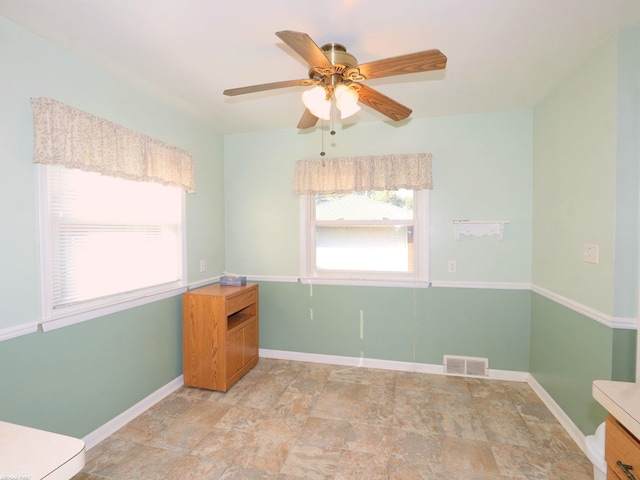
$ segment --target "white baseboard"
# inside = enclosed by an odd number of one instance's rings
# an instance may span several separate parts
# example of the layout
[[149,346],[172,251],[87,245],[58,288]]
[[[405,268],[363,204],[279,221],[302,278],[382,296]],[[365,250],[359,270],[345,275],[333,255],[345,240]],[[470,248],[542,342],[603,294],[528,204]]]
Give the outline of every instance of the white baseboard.
[[148,409],[182,386],[185,383],[182,375],[175,379],[149,395],[119,415],[106,423],[83,438],[87,450],[92,448]]
[[584,453],[587,454],[586,449],[585,436],[551,396],[538,382],[531,374],[528,374],[527,382],[555,417]]
[[[388,370],[440,374],[444,374],[444,368],[442,364],[428,364],[386,360],[358,357],[352,357],[296,352],[278,350],[260,349],[259,353],[261,357],[280,359],[349,366],[359,366],[369,368],[376,368]],[[529,374],[525,372],[510,371],[493,369],[489,369],[489,378],[494,379],[527,382]]]

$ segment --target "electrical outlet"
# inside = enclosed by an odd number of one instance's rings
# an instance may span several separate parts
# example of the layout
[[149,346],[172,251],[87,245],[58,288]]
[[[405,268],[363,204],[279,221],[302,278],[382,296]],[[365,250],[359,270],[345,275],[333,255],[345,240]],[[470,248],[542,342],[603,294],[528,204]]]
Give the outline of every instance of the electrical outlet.
[[457,267],[457,262],[454,260],[450,260],[448,263],[448,272],[451,273],[456,273]]
[[205,272],[206,270],[206,261],[204,260],[200,260],[200,272]]
[[599,258],[599,246],[594,244],[584,244],[583,251],[583,261],[589,263],[598,264]]

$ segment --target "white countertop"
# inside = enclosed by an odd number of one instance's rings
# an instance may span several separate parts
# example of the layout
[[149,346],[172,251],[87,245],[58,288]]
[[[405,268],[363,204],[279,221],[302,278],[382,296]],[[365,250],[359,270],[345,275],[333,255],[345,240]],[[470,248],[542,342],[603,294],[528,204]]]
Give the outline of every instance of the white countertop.
[[7,476],[18,478],[23,477],[32,480],[68,480],[83,468],[85,461],[85,445],[82,440],[58,434],[0,421],[0,478]]
[[629,431],[637,438],[640,439],[640,384],[636,383],[599,380],[593,381],[592,393],[594,398]]

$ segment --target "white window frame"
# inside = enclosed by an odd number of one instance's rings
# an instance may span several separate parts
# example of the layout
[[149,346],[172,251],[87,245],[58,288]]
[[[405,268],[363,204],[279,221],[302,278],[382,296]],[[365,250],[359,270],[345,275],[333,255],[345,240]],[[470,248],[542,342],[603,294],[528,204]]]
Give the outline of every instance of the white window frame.
[[[415,190],[414,195],[414,271],[409,273],[354,271],[350,272],[320,271],[315,270],[315,195],[300,195],[300,258],[301,282],[311,284],[352,285],[376,286],[417,287],[427,287],[429,283],[429,190]],[[357,224],[356,220],[349,224]],[[392,219],[388,224],[394,224]]]
[[182,269],[180,281],[165,285],[159,285],[133,291],[123,292],[99,299],[83,301],[76,304],[54,309],[53,304],[51,273],[51,266],[52,251],[50,239],[50,230],[48,209],[47,165],[36,164],[36,175],[38,194],[38,209],[40,269],[41,313],[41,326],[44,331],[52,330],[161,300],[179,295],[186,291],[186,264],[186,209],[185,194],[182,190],[181,198],[182,220]]

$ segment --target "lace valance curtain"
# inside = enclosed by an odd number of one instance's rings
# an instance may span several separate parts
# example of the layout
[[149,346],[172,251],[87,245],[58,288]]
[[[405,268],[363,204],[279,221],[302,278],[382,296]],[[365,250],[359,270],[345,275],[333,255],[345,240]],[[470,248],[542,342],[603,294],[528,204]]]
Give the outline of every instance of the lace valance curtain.
[[366,156],[312,160],[298,160],[295,166],[293,194],[308,194],[312,195],[336,193],[347,193],[355,191],[408,189],[413,190],[432,189],[432,168],[431,163],[432,157],[430,153],[421,153],[417,154],[401,154],[374,156]]
[[182,188],[187,192],[195,192],[194,162],[191,154],[178,148],[52,99],[44,98],[31,99],[34,121],[34,163],[53,164],[135,181],[153,182]]

